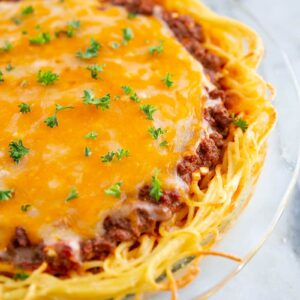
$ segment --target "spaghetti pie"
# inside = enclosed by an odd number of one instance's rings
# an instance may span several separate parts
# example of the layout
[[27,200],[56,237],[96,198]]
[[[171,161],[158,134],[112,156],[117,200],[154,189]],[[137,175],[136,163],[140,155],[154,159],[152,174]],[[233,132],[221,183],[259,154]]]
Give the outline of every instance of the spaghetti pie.
[[[121,299],[130,294],[138,296],[149,291],[175,290],[191,281],[197,273],[197,259],[209,254],[224,255],[210,250],[226,226],[245,205],[241,199],[250,194],[262,167],[266,151],[266,139],[275,122],[276,114],[270,103],[274,89],[255,72],[264,52],[257,34],[241,23],[217,15],[195,0],[63,0],[0,2],[0,117],[2,122],[0,140],[0,298],[7,300],[62,299]],[[173,272],[180,261],[182,265],[193,260],[186,267],[190,271],[175,279]]]

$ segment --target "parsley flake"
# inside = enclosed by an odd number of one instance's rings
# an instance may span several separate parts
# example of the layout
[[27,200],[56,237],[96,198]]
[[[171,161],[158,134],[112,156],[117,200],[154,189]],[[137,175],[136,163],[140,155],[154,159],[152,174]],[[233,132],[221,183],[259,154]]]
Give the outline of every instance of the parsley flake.
[[87,68],[91,73],[91,77],[94,79],[98,79],[99,77],[99,73],[102,73],[103,71],[103,64],[102,66],[95,64],[93,65],[87,67]]
[[59,75],[51,71],[45,71],[39,70],[37,77],[37,81],[43,85],[50,85],[54,84],[55,81],[59,79]]
[[49,43],[51,40],[51,38],[50,33],[46,32],[42,32],[44,33],[41,33],[35,36],[30,38],[29,40],[30,44],[35,45],[41,45]]
[[85,139],[90,139],[94,140],[98,137],[98,133],[96,131],[92,131],[90,132],[85,135]]
[[4,82],[3,73],[0,69],[0,83]]
[[128,157],[129,155],[129,151],[125,149],[119,149],[115,152],[115,156],[116,156],[118,160],[120,160],[125,157]]
[[6,71],[10,72],[11,71],[15,68],[10,64],[7,64],[5,70],[6,68]]
[[163,129],[159,128],[156,129],[155,127],[150,127],[148,131],[149,133],[153,138],[153,139],[157,140],[160,136],[164,134],[166,132]]
[[77,198],[78,198],[79,194],[75,188],[71,188],[71,189],[67,197],[66,197],[64,201],[67,202],[69,202]]
[[158,145],[161,147],[167,147],[168,145],[168,141],[165,140],[163,141]]
[[153,120],[153,115],[157,110],[153,105],[147,104],[145,105],[141,105],[140,108],[145,114],[147,116],[148,120]]
[[113,185],[109,188],[105,190],[105,194],[109,196],[112,196],[116,198],[120,198],[121,196],[121,188],[122,184],[123,183],[119,182]]
[[129,86],[122,86],[122,90],[123,90],[125,94],[130,96],[130,99],[137,103],[141,102],[140,101],[140,100],[136,92]]
[[90,157],[92,154],[91,148],[87,147],[85,147],[84,153],[86,157]]
[[78,58],[85,59],[90,59],[98,56],[98,53],[101,48],[102,47],[100,43],[98,43],[93,37],[90,41],[90,45],[83,53],[81,50],[76,53],[76,55]]
[[31,205],[29,204],[25,204],[21,205],[21,211],[23,212],[27,212],[31,207]]
[[161,188],[161,184],[158,178],[159,172],[157,169],[154,176],[152,176],[152,180],[150,192],[150,196],[154,198],[158,202],[163,195],[162,189]]
[[127,18],[131,20],[136,18],[137,16],[137,14],[133,12],[129,12],[127,16]]
[[22,140],[17,140],[19,141],[14,141],[9,144],[9,153],[10,157],[15,161],[13,162],[19,163],[21,159],[22,158],[27,154],[29,153],[29,149],[24,146]]
[[164,49],[164,44],[162,43],[156,46],[151,46],[148,50],[149,54],[151,55],[155,55],[155,54],[159,55],[163,53]]
[[117,42],[112,42],[110,45],[110,46],[112,49],[116,49],[120,48],[120,44]]
[[90,90],[85,90],[84,93],[83,97],[82,97],[84,104],[91,105],[95,105],[98,110],[99,106],[102,110],[106,110],[110,108],[110,94],[106,94],[106,95],[100,98],[96,99],[94,96],[93,92]]
[[122,30],[123,34],[123,43],[127,44],[130,41],[134,38],[134,34],[133,31],[129,28],[125,28]]
[[76,20],[74,20],[70,21],[67,25],[67,29],[66,33],[68,37],[72,37],[74,36],[77,29],[79,29],[80,25],[80,21]]
[[9,52],[13,47],[12,43],[8,41],[5,41],[4,44],[0,49],[1,52]]
[[25,114],[31,112],[31,110],[30,105],[25,103],[22,103],[18,105],[19,108],[21,113]]
[[240,117],[238,118],[234,118],[234,114],[232,117],[232,121],[233,125],[235,125],[237,127],[242,128],[240,129],[244,132],[246,132],[246,131],[248,128],[248,124],[245,120]]
[[6,201],[10,200],[13,196],[14,191],[12,190],[0,190],[0,201]]
[[34,8],[31,6],[27,6],[25,7],[21,10],[21,14],[24,16],[26,16],[34,13]]
[[173,86],[174,82],[172,78],[172,75],[169,73],[166,74],[166,75],[162,80],[165,85],[169,88],[171,88]]
[[109,152],[103,156],[101,156],[101,160],[103,163],[107,163],[112,161],[115,155],[115,152]]
[[63,106],[59,104],[56,104],[55,107],[55,113],[51,116],[47,118],[44,122],[48,127],[53,128],[58,126],[58,124],[57,113],[63,110],[69,109],[73,109],[75,107],[71,106]]
[[27,277],[28,279],[30,275],[28,273],[22,272],[17,272],[19,273],[15,273],[13,277],[14,280],[19,280],[23,281],[27,279]]

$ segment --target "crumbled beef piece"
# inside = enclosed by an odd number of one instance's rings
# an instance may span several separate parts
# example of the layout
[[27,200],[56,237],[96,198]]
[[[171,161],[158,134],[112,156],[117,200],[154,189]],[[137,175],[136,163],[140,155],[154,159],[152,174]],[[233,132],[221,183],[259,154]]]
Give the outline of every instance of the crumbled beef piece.
[[222,149],[222,148],[224,145],[224,139],[222,135],[216,131],[209,135],[210,139],[212,139],[213,140],[218,148]]
[[181,202],[180,200],[180,196],[179,192],[178,192],[174,190],[170,191],[165,191],[162,196],[160,200],[161,204],[167,207],[174,213],[178,211],[185,206],[185,203]]
[[212,99],[219,99],[224,100],[226,96],[225,91],[220,89],[215,89],[210,92],[209,93],[209,97]]
[[130,240],[134,240],[137,238],[134,232],[133,231],[130,219],[127,217],[120,216],[116,215],[111,215],[106,217],[103,223],[103,226],[106,233],[105,232],[105,237],[109,239],[110,241],[121,242]]
[[193,18],[187,15],[179,15],[178,13],[174,12],[170,12],[164,11],[163,16],[163,18],[169,26],[179,41],[186,45],[190,40],[194,40],[198,42],[203,43],[205,40],[202,26],[196,22]]
[[7,248],[7,253],[5,259],[12,261],[15,266],[26,269],[32,270],[40,266],[44,259],[43,246],[42,244],[34,245],[30,241],[26,232],[24,228],[20,227],[16,227],[14,236],[12,238]]
[[198,147],[197,152],[199,156],[201,162],[201,166],[205,166],[206,167],[211,168],[215,167],[218,163],[220,163],[222,156],[222,149],[218,148],[213,139],[209,138],[204,138],[200,143]]
[[86,240],[81,243],[81,254],[83,261],[96,260],[101,260],[105,259],[108,255],[114,251],[116,243],[109,241],[106,239],[99,237],[98,238]]
[[204,116],[207,121],[208,121],[210,125],[225,137],[227,136],[230,123],[231,123],[231,119],[228,111],[222,103],[218,105],[206,108],[204,112]]
[[24,228],[20,227],[16,227],[14,236],[13,236],[11,240],[9,248],[10,247],[15,248],[28,247],[32,244],[31,243],[26,232]]
[[50,247],[45,248],[45,260],[48,264],[47,268],[47,272],[48,272],[56,276],[65,276],[69,275],[70,271],[74,271],[78,270],[80,266],[78,258],[74,256],[74,250],[70,246],[63,242],[60,242]]
[[147,15],[152,15],[155,4],[156,3],[152,0],[109,0],[107,1],[114,5],[124,6],[127,10],[131,12],[136,13]]
[[199,157],[196,155],[192,155],[188,156],[185,156],[177,166],[177,171],[180,176],[186,183],[190,183],[192,179],[192,173],[196,171],[201,165],[201,163]]

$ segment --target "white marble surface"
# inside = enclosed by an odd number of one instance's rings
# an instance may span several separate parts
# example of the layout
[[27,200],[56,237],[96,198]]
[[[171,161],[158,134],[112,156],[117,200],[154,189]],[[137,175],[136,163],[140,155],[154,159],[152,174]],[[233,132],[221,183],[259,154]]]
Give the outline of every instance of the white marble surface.
[[[210,299],[215,300],[296,300],[300,299],[300,179],[293,196],[290,200],[289,205],[271,237],[266,243],[260,251],[244,269],[216,295]],[[265,28],[269,30],[289,56],[296,73],[298,79],[300,82],[300,0],[239,0],[264,24]]]

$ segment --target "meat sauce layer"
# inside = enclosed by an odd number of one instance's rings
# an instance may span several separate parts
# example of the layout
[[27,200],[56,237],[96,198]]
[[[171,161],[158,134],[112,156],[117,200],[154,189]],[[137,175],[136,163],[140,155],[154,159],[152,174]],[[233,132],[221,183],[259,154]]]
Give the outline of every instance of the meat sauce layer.
[[[0,191],[12,191],[7,200],[1,201],[0,220],[0,259],[5,262],[12,262],[14,266],[29,270],[35,269],[44,261],[48,262],[48,272],[58,276],[67,276],[71,270],[78,270],[82,261],[105,259],[123,241],[138,241],[142,234],[150,234],[158,238],[158,227],[160,223],[171,219],[178,211],[186,209],[184,202],[189,195],[189,184],[195,171],[202,170],[204,176],[212,171],[222,158],[231,120],[224,103],[227,96],[217,82],[226,61],[204,48],[205,35],[201,26],[190,17],[167,11],[153,2],[145,0],[113,0],[81,6],[79,1],[73,0],[66,3],[47,1],[27,3],[12,4],[4,16],[0,15],[0,32],[3,45],[13,45],[0,53],[0,68],[3,80],[0,84],[0,117],[5,125],[0,136]],[[12,143],[20,147],[20,140],[26,150],[18,158],[12,154]],[[21,104],[29,104],[30,111],[23,113]],[[195,57],[201,64],[195,63]]]

